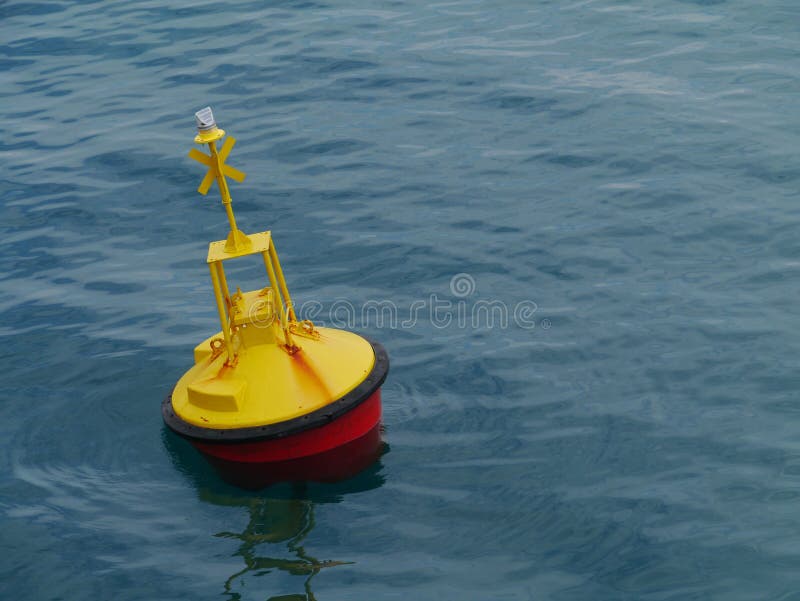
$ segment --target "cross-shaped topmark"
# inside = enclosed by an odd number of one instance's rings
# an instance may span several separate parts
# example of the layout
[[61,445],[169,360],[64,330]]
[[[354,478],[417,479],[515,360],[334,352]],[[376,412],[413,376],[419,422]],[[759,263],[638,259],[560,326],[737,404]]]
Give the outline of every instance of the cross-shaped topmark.
[[219,161],[215,161],[213,156],[207,155],[194,148],[190,150],[188,156],[193,159],[208,167],[208,171],[202,181],[198,189],[199,194],[206,195],[218,174],[218,166],[221,168],[222,176],[227,176],[240,183],[244,181],[246,174],[226,164],[225,161],[230,153],[236,142],[235,138],[228,136],[218,153]]

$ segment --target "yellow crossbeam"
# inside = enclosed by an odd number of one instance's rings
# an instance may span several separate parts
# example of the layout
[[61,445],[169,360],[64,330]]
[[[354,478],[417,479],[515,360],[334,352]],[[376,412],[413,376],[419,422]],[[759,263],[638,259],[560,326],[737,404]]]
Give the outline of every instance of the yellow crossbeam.
[[[194,148],[189,151],[189,157],[208,167],[208,170],[201,183],[198,189],[199,194],[206,195],[218,175],[217,164],[212,157]],[[218,154],[223,176],[226,176],[240,183],[247,177],[245,173],[229,165],[224,163],[233,148],[236,142],[235,138],[228,136]]]

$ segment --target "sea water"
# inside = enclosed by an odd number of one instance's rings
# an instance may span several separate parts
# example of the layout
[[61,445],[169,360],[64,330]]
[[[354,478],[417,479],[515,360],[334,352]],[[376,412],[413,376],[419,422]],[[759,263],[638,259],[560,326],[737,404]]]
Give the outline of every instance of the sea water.
[[[791,0],[380,1],[70,2],[51,0],[0,4],[0,400],[0,596],[5,599],[630,600],[800,600],[800,308],[800,61],[800,7]],[[386,447],[381,461],[354,480],[333,485],[295,484],[248,492],[227,485],[184,443],[163,428],[159,404],[192,361],[192,347],[218,328],[205,259],[207,242],[225,237],[228,227],[215,188],[206,198],[195,192],[204,170],[186,156],[195,133],[193,113],[207,105],[238,143],[227,161],[249,177],[231,186],[238,223],[247,233],[271,228],[297,308],[320,325],[347,327],[383,342],[393,365],[383,391]],[[255,262],[233,272],[232,283],[252,288],[261,269]]]

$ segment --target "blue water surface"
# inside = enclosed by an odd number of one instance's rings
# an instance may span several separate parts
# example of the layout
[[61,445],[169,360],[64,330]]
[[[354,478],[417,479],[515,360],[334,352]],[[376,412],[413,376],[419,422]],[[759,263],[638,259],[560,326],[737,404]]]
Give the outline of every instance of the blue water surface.
[[[0,366],[0,598],[13,599],[691,600],[800,600],[800,307],[800,7],[795,0],[374,1],[82,2],[0,2]],[[192,347],[218,328],[205,261],[206,243],[225,236],[227,224],[217,196],[195,192],[204,170],[186,157],[194,135],[193,112],[208,104],[238,142],[229,162],[249,174],[244,184],[231,184],[239,223],[248,232],[272,229],[295,300],[321,324],[343,322],[387,346],[393,367],[384,388],[385,456],[355,480],[333,485],[281,485],[253,493],[224,484],[187,445],[162,428],[160,401],[192,361]],[[248,283],[257,266],[236,272]]]

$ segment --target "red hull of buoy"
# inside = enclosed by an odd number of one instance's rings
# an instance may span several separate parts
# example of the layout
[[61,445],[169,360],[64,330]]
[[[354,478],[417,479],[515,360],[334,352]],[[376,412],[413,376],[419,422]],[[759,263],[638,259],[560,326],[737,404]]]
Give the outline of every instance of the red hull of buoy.
[[381,428],[381,389],[377,389],[364,401],[327,424],[284,437],[265,440],[220,443],[192,440],[192,444],[202,453],[217,470],[223,478],[235,484],[249,488],[262,487],[275,482],[286,481],[311,481],[330,482],[352,477],[378,459],[382,451]]

